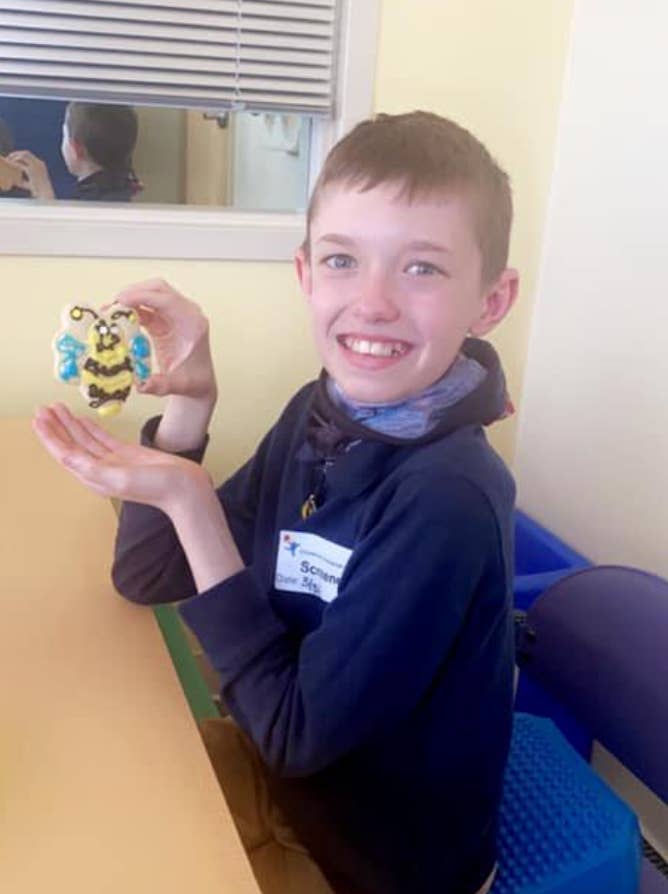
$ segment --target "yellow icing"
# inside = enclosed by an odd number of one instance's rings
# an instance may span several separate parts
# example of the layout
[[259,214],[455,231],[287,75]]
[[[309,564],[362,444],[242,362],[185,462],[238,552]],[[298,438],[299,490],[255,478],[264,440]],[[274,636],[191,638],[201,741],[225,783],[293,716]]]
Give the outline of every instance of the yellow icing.
[[98,414],[103,417],[110,417],[116,415],[120,412],[122,406],[121,402],[113,401],[114,402],[109,402],[102,405],[97,409]]

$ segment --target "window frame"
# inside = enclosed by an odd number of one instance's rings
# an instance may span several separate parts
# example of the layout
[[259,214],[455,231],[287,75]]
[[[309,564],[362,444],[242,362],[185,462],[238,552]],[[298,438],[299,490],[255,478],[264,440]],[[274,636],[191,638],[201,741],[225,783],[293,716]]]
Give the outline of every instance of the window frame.
[[[226,210],[177,205],[109,205],[81,202],[22,200],[2,200],[0,204],[0,255],[12,255],[202,260],[289,261],[304,237],[304,212],[276,213]],[[335,114],[334,119],[316,119],[312,133],[309,175],[309,192],[330,147],[357,122],[367,117],[372,111],[381,0],[340,0],[339,43],[337,63]]]

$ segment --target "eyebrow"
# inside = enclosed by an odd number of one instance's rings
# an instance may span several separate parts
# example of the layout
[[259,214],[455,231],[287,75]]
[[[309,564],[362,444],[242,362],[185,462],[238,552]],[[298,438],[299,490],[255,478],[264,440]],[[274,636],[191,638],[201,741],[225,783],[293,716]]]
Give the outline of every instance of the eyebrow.
[[406,247],[412,250],[432,251],[450,254],[452,252],[444,245],[426,240],[417,240],[408,244]]
[[342,234],[331,233],[324,235],[317,240],[317,242],[331,242],[346,246],[355,245],[354,240]]
[[[444,245],[426,240],[416,240],[406,244],[405,249],[416,251],[428,251],[451,254],[451,250]],[[322,236],[316,241],[317,243],[324,242],[329,242],[345,246],[355,246],[355,240],[342,234],[330,233]]]

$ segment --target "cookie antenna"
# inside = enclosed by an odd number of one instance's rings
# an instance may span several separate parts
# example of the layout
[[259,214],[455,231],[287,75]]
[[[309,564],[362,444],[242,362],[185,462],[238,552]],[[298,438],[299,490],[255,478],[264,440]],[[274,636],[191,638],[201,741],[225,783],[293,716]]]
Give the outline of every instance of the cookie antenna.
[[94,319],[99,319],[98,315],[92,308],[79,306],[75,306],[70,309],[69,314],[70,318],[74,320],[81,320],[84,314],[88,313],[92,315]]

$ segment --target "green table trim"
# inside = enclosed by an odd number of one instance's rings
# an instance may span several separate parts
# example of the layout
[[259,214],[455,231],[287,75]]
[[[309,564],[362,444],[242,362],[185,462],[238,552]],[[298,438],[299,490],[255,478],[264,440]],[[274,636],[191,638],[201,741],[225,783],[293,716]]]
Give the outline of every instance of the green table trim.
[[214,717],[220,717],[220,713],[208,690],[189,645],[176,609],[169,604],[155,606],[153,610],[169,652],[191,711],[196,721]]

